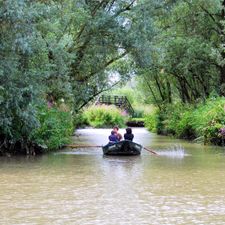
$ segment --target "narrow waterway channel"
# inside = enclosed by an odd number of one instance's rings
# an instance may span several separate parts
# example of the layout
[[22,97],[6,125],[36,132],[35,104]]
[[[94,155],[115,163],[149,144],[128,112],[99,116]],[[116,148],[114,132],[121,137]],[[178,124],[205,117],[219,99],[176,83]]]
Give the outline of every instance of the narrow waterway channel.
[[[127,224],[131,225],[152,224],[172,224],[204,224],[221,225],[225,223],[225,151],[221,148],[205,146],[175,139],[155,135],[148,132],[143,128],[138,128],[133,130],[135,137],[134,141],[151,148],[158,152],[159,156],[151,155],[148,151],[143,151],[141,156],[133,157],[103,157],[101,148],[75,149],[64,149],[58,152],[36,157],[24,157],[0,158],[0,224],[6,225],[17,224],[71,224],[84,225],[99,224],[104,225]],[[83,144],[104,145],[111,130],[107,129],[86,129],[77,131],[73,142]],[[121,128],[121,133],[125,132]]]

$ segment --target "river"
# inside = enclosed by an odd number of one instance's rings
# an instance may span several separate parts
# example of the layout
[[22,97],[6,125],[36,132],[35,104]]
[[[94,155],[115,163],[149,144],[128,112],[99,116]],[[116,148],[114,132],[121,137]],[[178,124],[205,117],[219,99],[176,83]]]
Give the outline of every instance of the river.
[[[143,151],[141,156],[131,157],[103,157],[101,148],[75,149],[66,149],[37,157],[22,157],[0,158],[0,224],[4,225],[21,224],[66,224],[89,225],[95,224],[108,225],[137,225],[198,224],[204,224],[220,225],[225,224],[225,151],[221,148],[205,146],[149,133],[143,128],[137,128],[132,130],[135,136],[134,141],[151,148],[158,152],[159,156],[151,155],[148,151]],[[105,144],[110,131],[109,129],[86,129],[77,131],[74,139],[75,143],[99,145]]]

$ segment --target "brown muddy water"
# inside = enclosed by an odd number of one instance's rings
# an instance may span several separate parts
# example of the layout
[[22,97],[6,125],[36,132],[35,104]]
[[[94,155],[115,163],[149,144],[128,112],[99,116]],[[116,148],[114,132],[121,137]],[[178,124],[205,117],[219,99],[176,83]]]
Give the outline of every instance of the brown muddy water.
[[[148,132],[143,128],[133,129],[135,141],[145,146],[150,146],[158,152],[159,156],[151,155],[148,151],[143,151],[141,156],[131,157],[107,157],[103,156],[101,148],[75,149],[64,149],[58,152],[36,157],[22,157],[0,158],[0,224],[4,225],[19,224],[66,224],[89,225],[95,224],[108,225],[125,224],[129,225],[154,224],[160,225],[175,224],[204,224],[221,225],[225,224],[225,150],[221,148],[208,147],[179,140],[155,135]],[[106,143],[110,129],[86,129],[77,131],[73,141],[82,144],[102,145]],[[125,132],[121,128],[121,133]]]

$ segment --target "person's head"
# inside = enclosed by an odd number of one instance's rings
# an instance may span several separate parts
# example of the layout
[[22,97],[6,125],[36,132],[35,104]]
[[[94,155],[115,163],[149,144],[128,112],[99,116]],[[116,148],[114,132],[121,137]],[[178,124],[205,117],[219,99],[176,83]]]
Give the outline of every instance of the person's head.
[[128,134],[132,134],[132,130],[129,126],[127,129],[126,127],[126,133]]
[[119,129],[119,127],[118,126],[114,126],[113,129],[114,132],[117,133]]
[[113,129],[111,132],[111,135],[115,135],[115,131]]

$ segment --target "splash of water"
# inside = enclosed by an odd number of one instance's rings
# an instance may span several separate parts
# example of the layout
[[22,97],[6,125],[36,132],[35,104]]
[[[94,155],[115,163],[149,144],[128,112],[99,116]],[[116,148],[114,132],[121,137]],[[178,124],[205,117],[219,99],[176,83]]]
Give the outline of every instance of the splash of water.
[[168,148],[165,150],[163,150],[163,149],[157,152],[159,154],[157,155],[164,156],[173,158],[177,158],[181,159],[189,155],[185,152],[185,148],[184,150],[183,146],[179,145],[175,145],[173,146],[172,146]]

